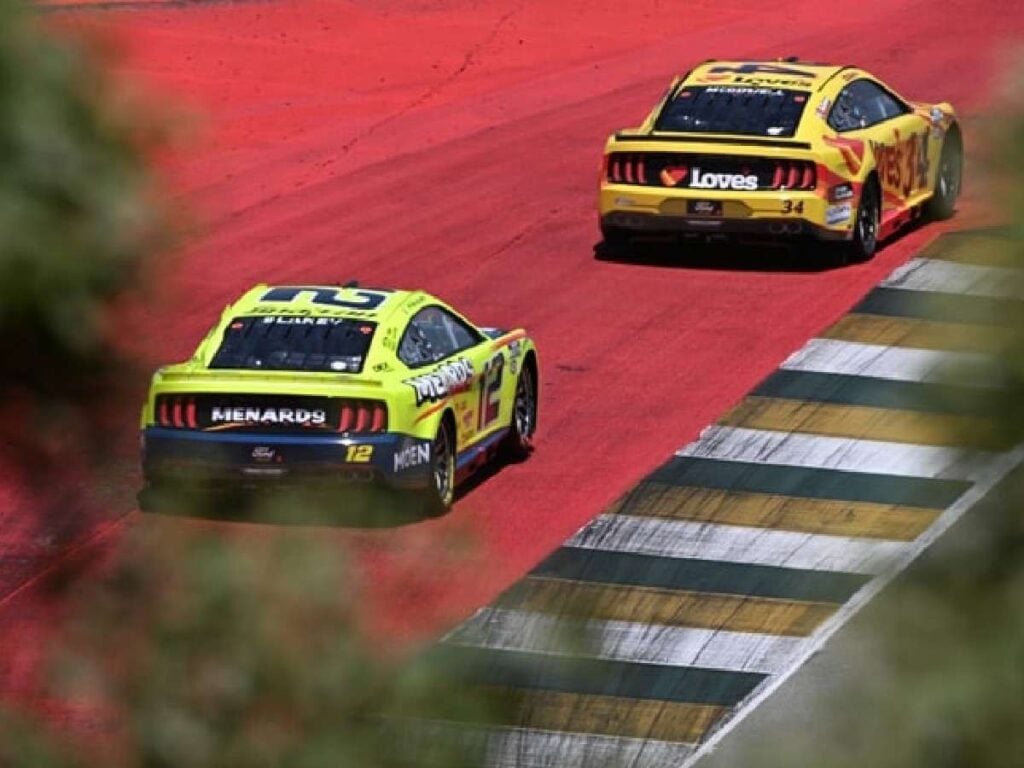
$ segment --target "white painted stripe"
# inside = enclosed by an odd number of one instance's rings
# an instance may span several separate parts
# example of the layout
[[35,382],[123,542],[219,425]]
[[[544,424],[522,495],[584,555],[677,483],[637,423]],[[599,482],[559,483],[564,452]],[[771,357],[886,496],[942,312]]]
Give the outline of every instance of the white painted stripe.
[[870,581],[825,621],[792,658],[784,671],[766,678],[732,713],[721,722],[689,757],[678,768],[690,768],[719,744],[726,736],[824,646],[831,637],[877,595],[894,578],[903,571],[969,510],[990,493],[995,486],[1024,461],[1024,444],[1020,444],[1012,452],[997,455],[993,461],[980,475],[975,485],[956,500],[936,521],[932,526],[907,547],[896,567]]
[[683,558],[688,558],[827,571],[878,574],[894,562],[906,546],[904,542],[857,538],[751,527],[602,514],[568,540],[567,545],[595,549]]
[[519,729],[492,730],[488,743],[486,765],[490,768],[624,768],[628,766],[676,766],[693,754],[693,745],[653,740],[613,737],[590,734]]
[[806,638],[664,626],[621,621],[580,620],[526,611],[489,607],[483,609],[445,638],[447,644],[562,655],[568,654],[637,663],[700,667],[733,671],[770,674],[782,671]]
[[880,285],[884,287],[923,291],[936,291],[1001,298],[1022,298],[1022,276],[1019,270],[922,258],[916,258],[899,267]]
[[862,440],[713,425],[702,432],[699,440],[679,450],[676,455],[738,461],[894,475],[969,480],[975,477],[976,473],[994,460],[995,454],[982,451],[867,440]]
[[978,353],[941,351],[884,346],[830,339],[815,338],[781,364],[781,369],[812,372],[844,374],[907,381],[939,381],[978,386],[992,386],[999,378],[992,358]]

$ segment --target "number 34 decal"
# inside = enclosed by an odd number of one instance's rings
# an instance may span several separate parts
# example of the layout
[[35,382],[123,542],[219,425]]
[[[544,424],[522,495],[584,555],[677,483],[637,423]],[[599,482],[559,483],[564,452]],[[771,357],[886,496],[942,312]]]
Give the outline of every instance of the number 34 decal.
[[478,409],[478,430],[482,431],[499,418],[502,379],[504,368],[504,355],[499,353],[486,364],[483,373],[480,378],[480,387]]

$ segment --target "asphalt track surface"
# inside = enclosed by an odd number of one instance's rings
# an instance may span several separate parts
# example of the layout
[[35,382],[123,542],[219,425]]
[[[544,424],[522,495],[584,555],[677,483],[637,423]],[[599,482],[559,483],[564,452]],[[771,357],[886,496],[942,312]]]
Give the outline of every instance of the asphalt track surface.
[[[674,74],[705,58],[800,56],[808,59],[856,63],[879,74],[909,99],[949,100],[977,126],[1009,70],[1007,50],[1024,35],[1024,15],[1013,0],[934,3],[922,0],[866,0],[853,9],[802,0],[779,7],[764,2],[481,2],[376,0],[195,5],[61,13],[53,23],[112,41],[120,50],[120,73],[181,107],[189,125],[179,149],[162,161],[176,195],[195,213],[195,235],[163,287],[166,298],[134,321],[141,353],[152,363],[186,357],[225,304],[255,281],[341,281],[426,288],[456,305],[481,324],[528,327],[541,351],[541,429],[535,456],[481,481],[445,519],[381,530],[323,529],[358,555],[378,627],[396,637],[437,634],[486,603],[736,402],[804,341],[838,318],[876,283],[933,238],[941,227],[922,227],[892,242],[869,264],[836,270],[790,260],[770,248],[663,255],[652,262],[608,263],[594,259],[596,178],[601,144],[610,130],[637,122]],[[77,543],[103,546],[137,515],[125,504],[94,524],[38,532],[18,488],[5,488],[0,584],[0,689],[28,687],[39,646],[23,642],[38,621],[36,577]],[[991,220],[977,196],[968,193],[953,228]],[[124,404],[124,435],[136,428],[137,405]],[[470,537],[474,547],[452,553],[451,536]]]

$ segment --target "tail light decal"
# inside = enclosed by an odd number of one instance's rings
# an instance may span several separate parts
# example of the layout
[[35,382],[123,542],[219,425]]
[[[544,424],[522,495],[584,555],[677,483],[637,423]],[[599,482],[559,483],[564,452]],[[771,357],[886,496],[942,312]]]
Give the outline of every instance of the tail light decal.
[[[756,176],[758,191],[784,190],[813,191],[817,185],[816,163],[808,160],[775,160],[769,157],[755,157],[666,153],[612,153],[604,158],[605,180],[610,183],[630,185],[711,188],[696,182],[698,168],[702,179],[737,176]],[[739,187],[724,185],[720,188],[741,191]],[[752,186],[743,189],[752,190]]]
[[386,430],[387,420],[387,413],[386,406],[382,403],[375,403],[373,411],[373,419],[370,430],[372,432],[378,432]]
[[[387,431],[388,423],[387,405],[384,401],[331,398],[316,398],[316,404],[309,398],[289,398],[285,396],[263,396],[196,394],[192,395],[158,395],[154,407],[155,423],[162,427],[181,429],[246,429],[277,432],[301,432],[330,430],[345,433],[377,433]],[[256,412],[262,415],[263,422],[225,421],[217,414],[222,411],[228,413]]]
[[786,185],[788,189],[794,189],[798,188],[800,173],[796,164],[790,164],[788,172],[787,181]]
[[347,403],[344,403],[341,407],[340,421],[339,424],[338,431],[343,432],[350,432],[355,421],[355,409]]
[[341,418],[338,428],[338,432],[373,433],[383,432],[387,430],[387,406],[383,401],[361,400],[345,400],[341,408]]

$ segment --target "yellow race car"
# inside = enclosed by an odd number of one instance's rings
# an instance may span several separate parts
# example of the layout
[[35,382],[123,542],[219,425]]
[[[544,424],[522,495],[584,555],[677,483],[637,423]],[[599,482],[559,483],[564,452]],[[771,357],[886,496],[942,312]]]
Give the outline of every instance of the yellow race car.
[[879,241],[922,213],[941,219],[952,216],[961,185],[963,142],[954,110],[948,103],[931,104],[908,102],[864,70],[855,67],[812,64],[791,58],[777,61],[707,61],[677,79],[639,127],[620,131],[607,140],[600,185],[600,226],[607,247],[620,247],[638,233],[681,233],[697,236],[784,237],[833,241],[842,260],[866,260],[874,254]]
[[429,512],[442,512],[451,505],[456,483],[501,450],[515,458],[529,453],[537,423],[538,361],[535,345],[522,328],[509,331],[479,327],[428,293],[343,286],[270,286],[260,284],[229,306],[188,361],[157,370],[141,415],[143,476],[146,486],[142,496],[185,487],[234,486],[293,480],[381,481],[390,486],[422,493]]

